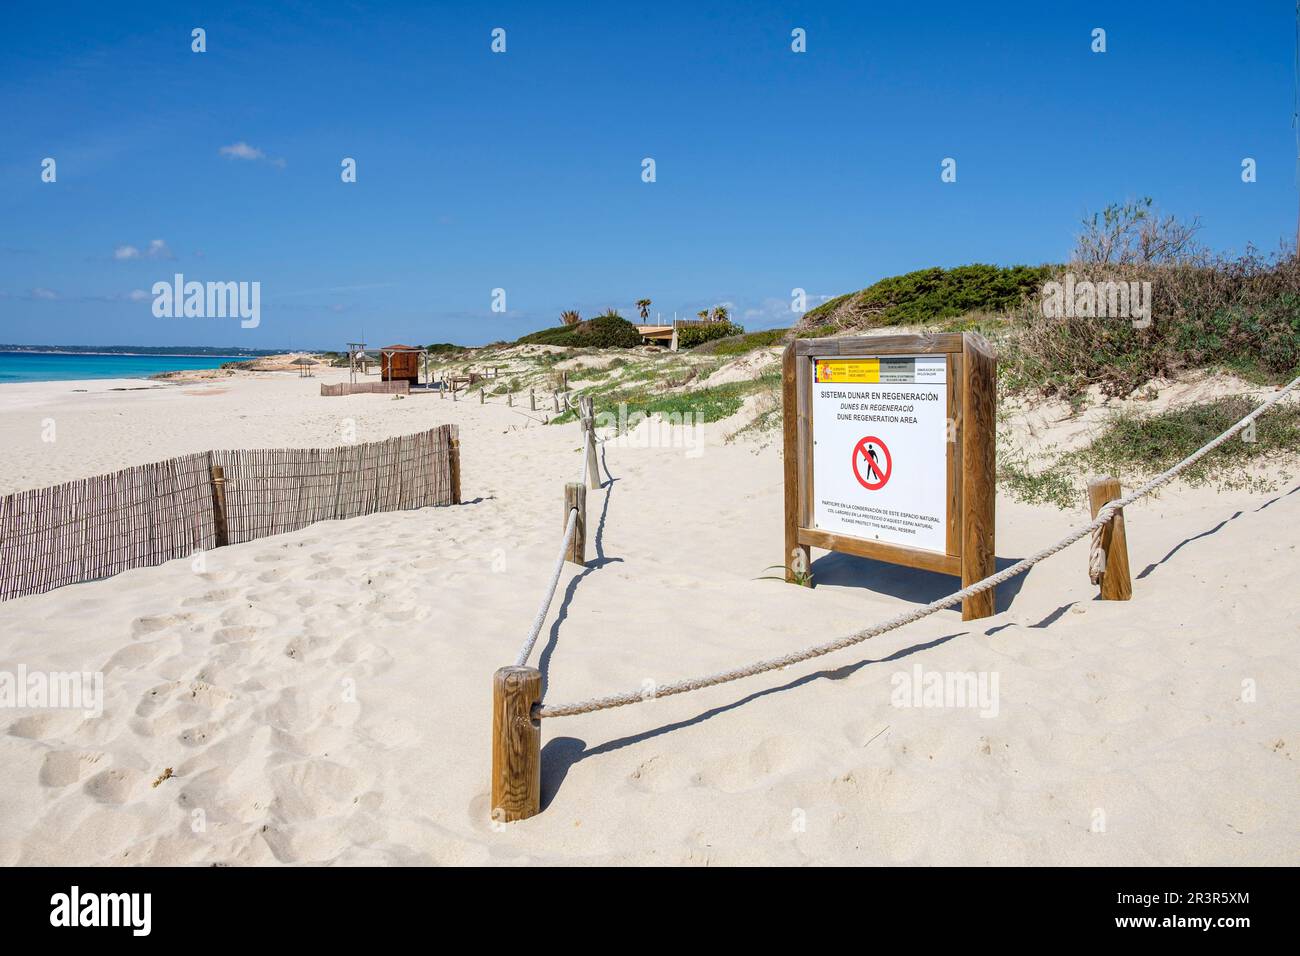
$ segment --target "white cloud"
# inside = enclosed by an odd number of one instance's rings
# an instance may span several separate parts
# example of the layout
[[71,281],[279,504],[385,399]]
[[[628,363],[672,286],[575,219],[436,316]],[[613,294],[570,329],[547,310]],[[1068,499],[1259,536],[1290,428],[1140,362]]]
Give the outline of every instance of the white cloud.
[[221,147],[218,153],[231,159],[254,161],[264,161],[280,170],[286,167],[286,161],[282,158],[271,158],[261,149],[242,141],[233,144]]
[[114,249],[114,258],[120,261],[133,260],[143,258],[169,260],[175,258],[164,239],[152,239],[143,251],[138,246],[127,244],[120,245]]
[[136,302],[148,300],[151,298],[150,294],[144,290],[140,289],[135,289],[130,292],[127,297],[131,301]]
[[222,155],[237,159],[252,160],[262,159],[266,157],[263,151],[250,145],[243,140],[234,144],[221,147],[219,151]]
[[57,299],[58,295],[55,291],[45,288],[36,287],[29,291],[29,296],[34,299],[50,300]]

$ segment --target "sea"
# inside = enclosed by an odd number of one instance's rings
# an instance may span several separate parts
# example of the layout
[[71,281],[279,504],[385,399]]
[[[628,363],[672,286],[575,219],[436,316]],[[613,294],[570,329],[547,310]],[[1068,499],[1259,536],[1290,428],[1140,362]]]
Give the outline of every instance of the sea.
[[122,354],[0,351],[0,383],[116,378],[146,378],[159,373],[183,370],[216,368],[229,361],[246,360],[251,356]]

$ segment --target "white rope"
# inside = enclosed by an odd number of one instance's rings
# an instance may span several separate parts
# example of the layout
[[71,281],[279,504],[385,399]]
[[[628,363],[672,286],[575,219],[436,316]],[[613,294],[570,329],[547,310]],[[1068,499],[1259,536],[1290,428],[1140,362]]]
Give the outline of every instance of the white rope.
[[[515,662],[515,666],[525,666],[535,645],[555,594],[576,529],[578,508],[570,508],[559,557],[545,595]],[[588,448],[592,438],[591,431],[585,431],[585,437],[582,456],[582,471],[580,483],[586,485],[588,470]]]
[[1106,525],[1116,511],[1162,487],[1187,468],[1223,444],[1300,385],[1299,377],[1212,441],[1126,496],[1110,501],[1100,509],[1092,522],[1072,531],[1057,543],[1041,550],[999,572],[927,605],[904,612],[887,621],[830,642],[707,676],[660,685],[652,689],[593,698],[569,704],[553,705],[538,704],[534,712],[537,717],[556,717],[578,715],[683,693],[737,680],[811,659],[860,643],[953,606],[1028,571],[1031,567]]
[[1102,543],[1105,528],[1098,528],[1093,531],[1090,547],[1089,566],[1090,581],[1094,585],[1099,585],[1105,572],[1107,560],[1107,553]]
[[574,508],[570,510],[561,549],[548,588],[527,636],[515,661],[515,666],[521,667],[526,665],[537,640],[553,599],[576,527],[578,510]]

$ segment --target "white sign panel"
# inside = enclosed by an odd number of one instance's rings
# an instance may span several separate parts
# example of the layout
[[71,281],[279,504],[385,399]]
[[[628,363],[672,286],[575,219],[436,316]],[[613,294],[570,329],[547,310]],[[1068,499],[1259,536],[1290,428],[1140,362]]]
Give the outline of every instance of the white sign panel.
[[946,553],[948,429],[946,363],[945,355],[814,358],[812,393],[813,480],[813,525],[824,531],[892,544]]

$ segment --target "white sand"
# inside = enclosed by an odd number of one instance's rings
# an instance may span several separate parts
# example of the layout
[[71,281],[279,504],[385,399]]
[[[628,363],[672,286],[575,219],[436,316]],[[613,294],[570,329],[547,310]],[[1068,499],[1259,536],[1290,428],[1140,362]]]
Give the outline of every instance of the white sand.
[[[487,796],[491,673],[514,658],[551,570],[562,522],[562,485],[581,468],[576,426],[536,426],[518,409],[423,396],[319,398],[318,381],[274,375],[116,393],[99,383],[0,386],[1,493],[212,447],[336,445],[349,417],[361,442],[457,421],[462,427],[464,505],[330,523],[210,553],[201,574],[186,560],[0,604],[0,669],[104,670],[105,714],[93,719],[72,711],[0,711],[0,864],[177,863],[1061,863],[1168,864],[1293,863],[1297,857],[1297,664],[1300,495],[1293,480],[1271,495],[1176,488],[1127,515],[1135,599],[1125,604],[1094,601],[1083,542],[1003,589],[998,616],[966,625],[950,611],[825,659],[741,682],[604,713],[543,721],[545,811],[499,831],[490,826]],[[756,579],[782,558],[780,449],[770,442],[708,445],[697,458],[678,449],[609,447],[613,486],[588,496],[598,557],[585,572],[567,570],[538,650],[556,703],[704,673],[834,637],[950,591],[954,580],[815,552],[816,590]],[[970,709],[893,707],[891,676],[914,668],[997,673],[998,716]],[[998,554],[1015,559],[1055,539],[1086,515],[998,501]],[[40,441],[46,418],[55,419],[57,441]],[[1255,681],[1257,702],[1242,702],[1243,681]]]

